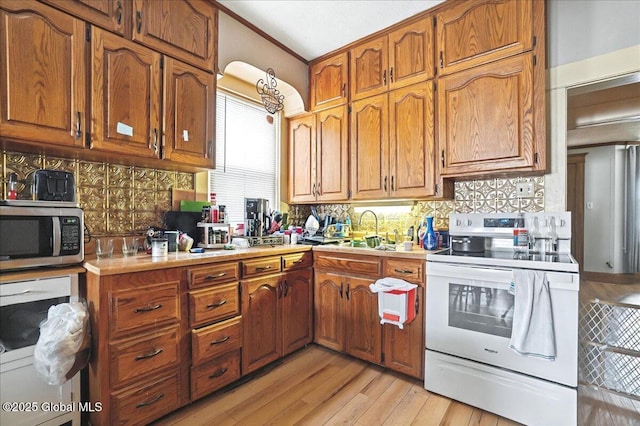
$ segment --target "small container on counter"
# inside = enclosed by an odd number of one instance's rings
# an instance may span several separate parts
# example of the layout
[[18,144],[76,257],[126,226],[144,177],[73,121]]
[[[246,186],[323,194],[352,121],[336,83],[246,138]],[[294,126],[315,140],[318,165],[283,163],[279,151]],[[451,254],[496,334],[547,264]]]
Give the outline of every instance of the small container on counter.
[[157,238],[151,240],[151,257],[166,257],[168,254],[168,242],[167,238]]

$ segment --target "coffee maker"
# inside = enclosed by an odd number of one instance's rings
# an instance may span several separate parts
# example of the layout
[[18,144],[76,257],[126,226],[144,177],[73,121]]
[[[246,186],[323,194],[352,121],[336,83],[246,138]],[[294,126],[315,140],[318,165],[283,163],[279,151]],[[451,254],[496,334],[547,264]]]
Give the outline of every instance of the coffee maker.
[[245,198],[245,236],[256,236],[258,237],[265,236],[270,227],[269,206],[269,202],[267,199],[253,198]]

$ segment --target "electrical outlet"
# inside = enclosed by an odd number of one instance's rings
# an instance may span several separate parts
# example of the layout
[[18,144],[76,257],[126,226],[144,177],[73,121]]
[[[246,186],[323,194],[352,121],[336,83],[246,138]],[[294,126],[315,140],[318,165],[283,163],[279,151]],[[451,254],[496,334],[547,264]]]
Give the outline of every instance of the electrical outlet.
[[533,198],[534,196],[534,186],[533,182],[520,182],[516,183],[516,196],[519,198]]

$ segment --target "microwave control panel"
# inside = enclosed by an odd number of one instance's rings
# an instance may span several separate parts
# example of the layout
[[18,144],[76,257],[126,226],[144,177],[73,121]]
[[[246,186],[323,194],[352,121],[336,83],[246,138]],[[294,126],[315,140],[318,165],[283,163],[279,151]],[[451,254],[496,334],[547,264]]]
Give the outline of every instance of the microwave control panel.
[[80,217],[74,216],[64,216],[60,217],[61,237],[61,246],[60,255],[72,255],[80,253],[82,234]]

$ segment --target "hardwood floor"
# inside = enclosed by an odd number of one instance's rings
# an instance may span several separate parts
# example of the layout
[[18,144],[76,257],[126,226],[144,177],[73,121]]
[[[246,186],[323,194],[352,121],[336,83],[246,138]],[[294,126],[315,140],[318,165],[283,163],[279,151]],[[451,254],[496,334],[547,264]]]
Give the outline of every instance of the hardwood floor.
[[316,345],[311,345],[286,358],[278,365],[234,388],[208,396],[158,421],[157,425],[277,425],[299,424],[316,425],[348,424],[361,426],[382,425],[517,425],[513,422],[476,408],[427,392],[421,381],[387,371],[381,368]]
[[[323,425],[346,424],[362,426],[377,425],[513,425],[518,424],[499,416],[426,391],[422,382],[378,367],[315,345],[310,345],[236,386],[208,396],[158,421],[156,425],[286,425],[290,424]],[[640,426],[640,401],[591,386],[580,385],[578,389],[578,426]],[[582,300],[597,297],[610,301],[631,300],[640,296],[640,285],[623,286],[584,281],[581,290]]]

